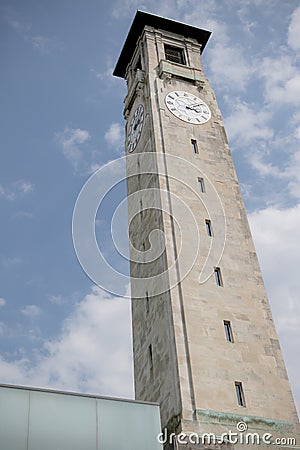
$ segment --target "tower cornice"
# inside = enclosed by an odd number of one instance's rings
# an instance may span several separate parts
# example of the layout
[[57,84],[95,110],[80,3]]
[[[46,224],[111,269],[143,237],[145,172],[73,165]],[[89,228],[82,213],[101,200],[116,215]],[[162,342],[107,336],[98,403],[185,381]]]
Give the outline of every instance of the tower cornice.
[[146,25],[154,28],[163,30],[183,36],[187,38],[193,38],[200,44],[201,48],[200,52],[202,53],[206,45],[211,34],[210,31],[198,28],[190,25],[138,10],[133,21],[127,37],[113,73],[114,76],[124,78],[125,76],[127,66],[131,59],[135,50],[137,41],[139,37],[142,33]]

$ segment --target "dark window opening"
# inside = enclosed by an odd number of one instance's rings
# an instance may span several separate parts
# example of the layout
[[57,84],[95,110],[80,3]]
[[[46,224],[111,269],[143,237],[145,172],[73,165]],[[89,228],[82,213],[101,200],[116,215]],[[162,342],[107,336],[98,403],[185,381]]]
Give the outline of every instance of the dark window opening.
[[149,359],[149,364],[151,370],[153,367],[153,357],[152,350],[152,346],[150,345],[148,349]]
[[135,66],[135,70],[134,68],[135,71],[140,70],[142,70],[141,58],[139,57]]
[[140,201],[140,214],[141,220],[143,217],[143,203],[141,199]]
[[180,64],[186,65],[184,54],[184,50],[182,48],[170,46],[171,45],[166,45],[164,46],[165,50],[165,56],[166,60]]
[[212,230],[211,221],[207,219],[206,218],[205,222],[207,234],[208,236],[212,237],[213,233],[212,235]]
[[216,267],[214,271],[216,284],[219,286],[223,286],[223,280],[222,282],[221,272],[220,268]]
[[193,152],[196,154],[198,154],[199,153],[198,148],[197,141],[195,139],[191,139],[191,143]]
[[228,342],[234,342],[233,337],[233,335],[230,321],[224,321],[224,327],[226,338]]
[[149,311],[149,298],[148,291],[146,291],[146,312],[148,315]]
[[238,405],[241,406],[245,407],[245,401],[242,384],[241,382],[235,382],[235,387],[237,399]]

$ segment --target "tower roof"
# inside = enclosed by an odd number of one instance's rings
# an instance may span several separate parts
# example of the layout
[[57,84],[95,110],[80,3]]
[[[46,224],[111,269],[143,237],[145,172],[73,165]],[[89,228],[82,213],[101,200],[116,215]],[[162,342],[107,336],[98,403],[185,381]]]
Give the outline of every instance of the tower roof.
[[212,32],[192,26],[186,24],[138,10],[133,21],[120,55],[113,73],[113,75],[124,78],[126,72],[126,68],[133,55],[136,45],[136,43],[144,28],[147,25],[157,29],[161,29],[187,37],[196,39],[201,45],[201,54]]

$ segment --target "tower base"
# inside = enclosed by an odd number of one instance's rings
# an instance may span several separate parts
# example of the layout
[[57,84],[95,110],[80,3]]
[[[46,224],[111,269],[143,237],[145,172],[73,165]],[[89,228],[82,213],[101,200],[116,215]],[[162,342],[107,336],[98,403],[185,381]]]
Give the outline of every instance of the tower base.
[[218,411],[197,410],[194,416],[195,420],[182,419],[175,432],[163,430],[161,442],[164,444],[164,450],[245,450],[250,447],[253,450],[264,450],[268,448],[285,449],[300,449],[300,424],[272,419],[251,416],[217,412]]

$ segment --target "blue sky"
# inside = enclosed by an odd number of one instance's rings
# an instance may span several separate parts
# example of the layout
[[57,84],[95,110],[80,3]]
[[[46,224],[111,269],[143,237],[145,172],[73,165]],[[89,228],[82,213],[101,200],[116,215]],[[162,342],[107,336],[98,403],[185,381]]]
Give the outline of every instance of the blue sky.
[[[2,66],[0,77],[1,119],[0,203],[1,213],[0,286],[0,382],[32,385],[96,393],[101,395],[132,396],[132,374],[129,302],[109,295],[91,282],[78,263],[72,243],[71,222],[76,199],[83,185],[97,168],[123,155],[123,100],[126,92],[124,80],[112,78],[112,71],[137,8],[212,30],[213,34],[203,56],[205,70],[215,90],[224,119],[274,317],[296,402],[300,405],[300,363],[298,359],[300,339],[300,279],[297,272],[299,266],[300,190],[300,1],[258,0],[173,0],[155,1],[115,0],[104,2],[94,0],[2,1],[0,8],[0,47]],[[97,216],[100,243],[107,258],[128,273],[127,265],[117,259],[108,235],[115,202],[107,201]],[[112,199],[125,199],[124,182],[112,195]],[[124,294],[129,286],[123,284]]]

